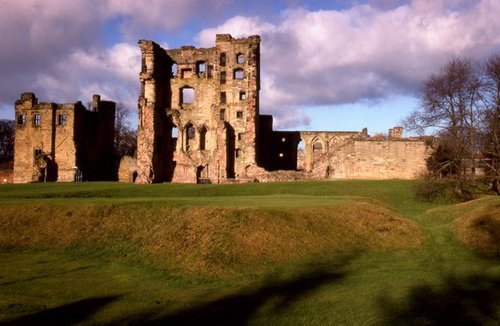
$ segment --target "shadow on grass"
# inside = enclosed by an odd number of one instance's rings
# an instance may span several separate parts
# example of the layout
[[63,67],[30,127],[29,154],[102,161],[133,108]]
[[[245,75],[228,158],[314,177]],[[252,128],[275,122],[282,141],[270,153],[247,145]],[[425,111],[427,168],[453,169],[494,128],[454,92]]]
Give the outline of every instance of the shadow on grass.
[[4,326],[23,325],[71,325],[83,322],[110,303],[118,299],[120,296],[108,296],[106,297],[101,297],[86,299],[61,306],[44,310],[43,311],[27,315],[5,322],[0,322],[0,325]]
[[380,304],[383,313],[386,317],[384,325],[497,325],[500,318],[500,277],[491,277],[483,275],[472,275],[464,278],[448,277],[441,287],[436,287],[424,285],[413,288],[407,298],[406,302],[397,301],[381,297]]
[[339,264],[320,264],[308,269],[293,279],[283,280],[269,280],[263,285],[254,289],[227,296],[207,303],[199,304],[183,310],[167,313],[158,310],[145,314],[128,317],[121,321],[116,321],[116,325],[127,324],[132,325],[137,324],[160,325],[241,325],[247,323],[260,308],[270,309],[270,313],[278,313],[283,311],[288,307],[302,298],[313,293],[323,286],[341,281],[346,275],[340,271],[353,257]]

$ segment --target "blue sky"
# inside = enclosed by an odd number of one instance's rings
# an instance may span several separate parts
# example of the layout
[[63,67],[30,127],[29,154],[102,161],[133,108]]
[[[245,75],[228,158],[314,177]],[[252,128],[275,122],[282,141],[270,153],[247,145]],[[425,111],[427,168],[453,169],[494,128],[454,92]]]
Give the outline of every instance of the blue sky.
[[235,38],[259,34],[262,40],[261,46],[262,66],[261,113],[274,115],[275,129],[296,130],[360,130],[367,126],[371,135],[397,125],[418,105],[419,90],[424,80],[450,59],[457,56],[480,60],[500,52],[500,21],[497,17],[500,7],[499,0],[334,0],[328,1],[312,0],[100,0],[0,0],[0,118],[14,119],[14,103],[22,92],[33,91],[41,101],[68,102],[89,102],[93,93],[100,93],[103,98],[120,102],[132,110],[131,122],[135,124],[139,83],[140,53],[136,43],[140,39],[152,39],[166,48],[174,48],[184,45],[213,47],[216,33],[231,33]]

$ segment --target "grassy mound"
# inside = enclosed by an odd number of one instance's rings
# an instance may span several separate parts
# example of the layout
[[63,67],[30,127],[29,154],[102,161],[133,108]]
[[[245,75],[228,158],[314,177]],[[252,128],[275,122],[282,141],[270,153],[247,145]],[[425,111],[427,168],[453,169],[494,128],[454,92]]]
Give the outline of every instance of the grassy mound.
[[368,249],[390,248],[403,249],[413,248],[421,245],[422,237],[419,227],[413,222],[386,208],[371,202],[353,201],[335,205],[319,207],[249,207],[245,208],[229,207],[174,207],[149,202],[118,204],[100,203],[64,204],[35,204],[28,207],[14,204],[2,205],[2,213],[0,217],[0,248],[13,248],[104,248],[118,257],[126,257],[147,260],[162,268],[173,269],[217,275],[245,270],[258,270],[269,265],[303,261],[315,256],[351,248]]
[[[500,200],[486,197],[484,199],[467,204],[473,209],[467,210],[466,214],[456,220],[455,225],[458,235],[462,242],[482,254],[489,256],[500,257]],[[482,204],[478,206],[478,202]]]

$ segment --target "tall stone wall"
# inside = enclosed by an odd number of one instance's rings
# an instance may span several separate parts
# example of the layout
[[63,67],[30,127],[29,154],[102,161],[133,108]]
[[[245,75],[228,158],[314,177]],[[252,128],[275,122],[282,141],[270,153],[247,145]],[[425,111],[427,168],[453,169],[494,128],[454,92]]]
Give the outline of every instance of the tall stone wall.
[[82,179],[89,180],[112,180],[117,178],[113,173],[113,148],[115,103],[104,101],[95,96],[95,106],[93,111],[87,111],[81,102],[66,104],[48,103],[40,103],[33,93],[23,93],[15,105],[16,121],[14,152],[14,183],[57,181],[67,182],[74,181],[77,175],[81,175]]
[[319,177],[324,176],[330,179],[413,179],[421,177],[426,170],[426,159],[430,153],[430,149],[424,140],[349,140],[343,145],[328,152],[320,154],[320,158],[316,161],[313,170],[315,175]]
[[256,164],[257,128],[259,113],[259,78],[260,38],[256,36],[242,39],[234,39],[230,35],[225,34],[216,36],[216,44],[214,48],[200,49],[190,46],[184,46],[179,49],[164,50],[152,41],[139,41],[142,54],[141,93],[139,100],[139,117],[137,161],[138,175],[137,182],[142,183],[171,181],[176,182],[196,182],[204,179],[214,183],[241,176],[249,166]]

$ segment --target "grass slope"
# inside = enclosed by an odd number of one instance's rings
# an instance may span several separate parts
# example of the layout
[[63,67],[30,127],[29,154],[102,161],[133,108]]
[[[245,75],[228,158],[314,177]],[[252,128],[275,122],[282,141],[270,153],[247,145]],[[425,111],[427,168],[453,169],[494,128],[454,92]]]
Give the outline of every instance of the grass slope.
[[[145,322],[163,324],[309,324],[318,325],[395,324],[474,324],[495,325],[500,315],[500,268],[497,259],[483,258],[464,246],[462,231],[471,230],[469,219],[496,216],[500,202],[498,198],[488,197],[465,204],[443,206],[415,201],[412,196],[413,181],[343,181],[232,185],[139,185],[104,183],[16,185],[0,186],[0,321],[16,324],[48,323],[89,324],[133,324]],[[487,219],[471,223],[485,230],[497,230]]]

